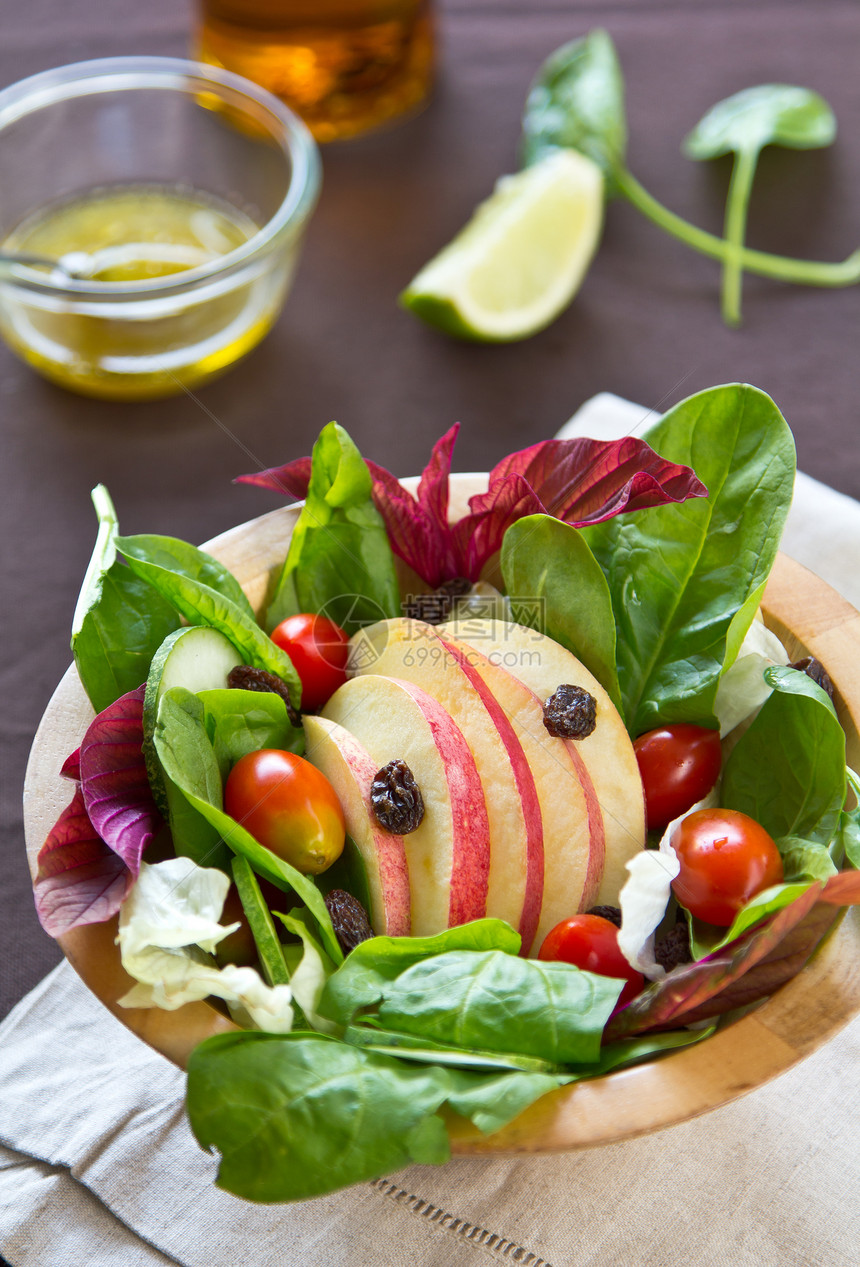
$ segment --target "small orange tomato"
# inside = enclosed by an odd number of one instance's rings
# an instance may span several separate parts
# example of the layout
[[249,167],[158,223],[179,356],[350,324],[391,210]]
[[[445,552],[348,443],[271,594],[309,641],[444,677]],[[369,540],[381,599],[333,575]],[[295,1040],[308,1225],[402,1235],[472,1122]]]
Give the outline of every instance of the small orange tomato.
[[226,812],[243,826],[258,842],[277,856],[305,874],[318,874],[326,870],[341,855],[345,840],[345,826],[342,808],[334,789],[324,775],[306,760],[290,752],[272,749],[263,749],[240,758],[229,774],[225,788],[224,803]]

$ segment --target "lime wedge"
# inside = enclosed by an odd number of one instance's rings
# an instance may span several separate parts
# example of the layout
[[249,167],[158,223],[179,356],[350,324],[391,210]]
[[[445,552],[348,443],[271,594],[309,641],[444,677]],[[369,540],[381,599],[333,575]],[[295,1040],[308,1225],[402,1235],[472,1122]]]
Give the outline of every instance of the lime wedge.
[[462,232],[418,273],[399,299],[416,316],[450,334],[479,341],[511,341],[526,338],[549,324],[571,301],[580,287],[598,243],[603,222],[604,182],[600,169],[588,158],[572,150],[560,150],[516,174],[500,178],[492,195],[480,205]]

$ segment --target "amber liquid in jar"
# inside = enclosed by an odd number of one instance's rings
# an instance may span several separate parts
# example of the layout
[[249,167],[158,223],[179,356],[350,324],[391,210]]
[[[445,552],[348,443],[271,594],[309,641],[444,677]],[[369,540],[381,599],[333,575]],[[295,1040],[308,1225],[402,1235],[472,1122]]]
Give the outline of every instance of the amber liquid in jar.
[[429,0],[198,0],[198,18],[194,54],[200,60],[238,73],[272,91],[302,116],[319,142],[357,135],[419,108],[427,96],[433,71],[433,31]]

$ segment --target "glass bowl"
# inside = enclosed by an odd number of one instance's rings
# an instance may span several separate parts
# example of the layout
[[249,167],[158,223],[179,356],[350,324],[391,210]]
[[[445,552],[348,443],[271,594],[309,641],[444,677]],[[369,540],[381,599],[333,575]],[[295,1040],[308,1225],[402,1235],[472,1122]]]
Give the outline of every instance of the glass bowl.
[[[54,256],[66,252],[38,250],[46,225],[57,225],[69,212],[96,215],[99,233],[107,233],[118,197],[135,210],[136,225],[163,264],[136,278],[131,268],[105,269],[91,276],[5,262],[0,273],[0,334],[21,358],[56,383],[89,395],[129,399],[169,395],[219,374],[261,341],[281,310],[320,185],[319,151],[305,126],[278,99],[235,74],[189,61],[155,57],[125,57],[83,62],[38,74],[0,92],[0,251],[31,251]],[[185,254],[159,216],[168,208],[191,222],[197,211],[203,216],[205,246]]]

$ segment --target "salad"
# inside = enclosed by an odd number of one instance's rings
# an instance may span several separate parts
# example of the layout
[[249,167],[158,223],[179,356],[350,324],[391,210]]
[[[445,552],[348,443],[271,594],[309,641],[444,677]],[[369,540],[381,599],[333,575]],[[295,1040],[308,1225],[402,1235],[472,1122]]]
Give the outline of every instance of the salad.
[[824,666],[793,664],[757,612],[791,499],[795,462],[792,435],[773,401],[753,387],[734,384],[706,390],[674,407],[639,441],[546,441],[503,459],[461,519],[449,521],[448,480],[456,428],[438,442],[414,494],[360,453],[340,426],[325,427],[310,457],[247,478],[303,505],[260,614],[225,565],[187,543],[160,536],[122,537],[107,490],[94,490],[99,533],[72,626],[76,668],[97,715],[62,768],[74,791],[40,852],[34,895],[42,924],[53,935],[119,915],[118,952],[133,983],[122,1004],[173,1009],[204,999],[224,1013],[224,1030],[195,1048],[188,1063],[188,1116],[200,1145],[220,1153],[219,1185],[242,1197],[267,1203],[312,1197],[411,1163],[448,1160],[450,1113],[491,1134],[550,1091],[700,1042],[798,973],[846,905],[860,902],[860,782],[850,769]]

